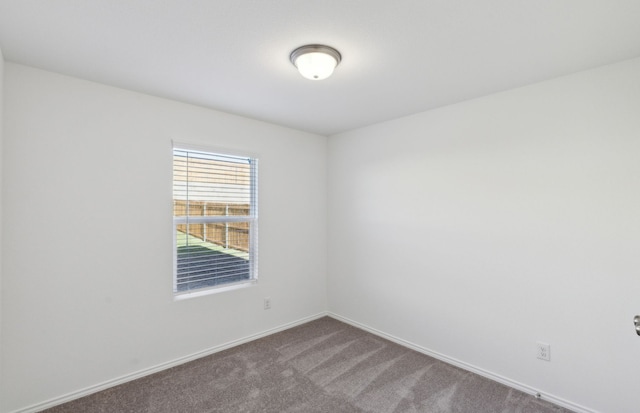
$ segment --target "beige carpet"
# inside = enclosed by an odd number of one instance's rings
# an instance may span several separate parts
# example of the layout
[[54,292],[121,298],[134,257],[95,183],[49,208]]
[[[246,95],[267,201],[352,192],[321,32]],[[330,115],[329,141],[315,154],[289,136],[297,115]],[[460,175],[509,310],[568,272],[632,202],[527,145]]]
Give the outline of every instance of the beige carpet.
[[73,412],[172,412],[283,412],[326,413],[359,412],[394,413],[565,413],[569,411],[383,339],[330,318],[326,317],[295,328],[246,344],[47,410],[52,413]]

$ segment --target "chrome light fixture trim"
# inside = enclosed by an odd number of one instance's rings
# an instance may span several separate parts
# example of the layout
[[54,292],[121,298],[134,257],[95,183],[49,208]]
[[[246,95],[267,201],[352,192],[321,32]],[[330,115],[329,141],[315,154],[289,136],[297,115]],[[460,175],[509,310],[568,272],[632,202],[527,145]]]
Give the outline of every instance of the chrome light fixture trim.
[[290,55],[290,60],[293,65],[297,67],[302,76],[311,80],[321,80],[330,76],[335,68],[341,61],[341,54],[335,49],[326,45],[312,44],[299,47],[292,51]]

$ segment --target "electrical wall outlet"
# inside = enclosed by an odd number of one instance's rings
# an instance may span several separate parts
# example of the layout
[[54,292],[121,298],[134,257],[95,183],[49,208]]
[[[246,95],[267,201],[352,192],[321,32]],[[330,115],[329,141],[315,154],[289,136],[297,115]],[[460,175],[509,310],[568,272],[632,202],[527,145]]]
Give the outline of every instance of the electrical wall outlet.
[[550,361],[550,345],[545,343],[539,342],[536,343],[537,353],[537,358],[542,360],[549,361]]
[[264,310],[272,309],[271,308],[271,298],[269,297],[265,297],[263,302]]

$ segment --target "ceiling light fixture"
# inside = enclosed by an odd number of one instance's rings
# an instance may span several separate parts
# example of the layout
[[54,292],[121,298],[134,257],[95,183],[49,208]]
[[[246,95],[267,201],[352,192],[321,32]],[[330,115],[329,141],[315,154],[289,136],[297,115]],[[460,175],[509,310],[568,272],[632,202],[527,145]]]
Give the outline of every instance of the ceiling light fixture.
[[294,50],[289,57],[291,61],[297,68],[303,77],[312,80],[321,80],[330,76],[333,72],[335,68],[341,61],[341,54],[334,48],[328,46],[315,44],[302,46]]

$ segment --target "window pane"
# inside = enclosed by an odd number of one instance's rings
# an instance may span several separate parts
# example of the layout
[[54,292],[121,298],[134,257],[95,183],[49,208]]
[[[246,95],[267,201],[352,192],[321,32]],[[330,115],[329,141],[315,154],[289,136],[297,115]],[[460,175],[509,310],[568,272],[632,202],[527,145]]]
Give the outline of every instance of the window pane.
[[178,292],[202,288],[212,287],[217,285],[249,280],[250,272],[249,255],[248,251],[243,251],[205,241],[192,235],[188,235],[178,228],[176,235],[177,263],[176,287]]
[[[175,150],[174,155],[174,216],[183,216],[187,214],[193,216],[249,215],[251,200],[251,166],[249,158],[245,158]],[[189,203],[187,208],[187,199]]]

